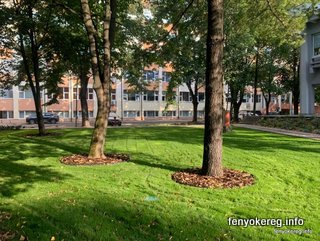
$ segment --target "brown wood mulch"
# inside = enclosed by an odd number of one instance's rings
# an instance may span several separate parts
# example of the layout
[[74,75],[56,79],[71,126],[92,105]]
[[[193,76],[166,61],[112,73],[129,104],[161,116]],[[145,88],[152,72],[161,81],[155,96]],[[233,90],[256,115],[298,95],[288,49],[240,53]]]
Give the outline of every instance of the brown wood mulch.
[[0,210],[0,241],[7,241],[11,240],[15,237],[15,233],[14,233],[10,231],[5,231],[1,229],[1,223],[8,221],[10,218],[11,220],[11,214],[10,214],[6,212],[1,212]]
[[172,179],[178,183],[197,187],[206,188],[232,188],[237,187],[242,188],[242,187],[254,184],[254,176],[246,172],[225,168],[224,169],[224,173],[222,177],[214,177],[201,175],[201,169],[188,169],[181,171],[172,174]]
[[28,134],[23,137],[29,138],[38,137],[52,137],[59,136],[63,136],[63,133],[53,132],[49,132],[45,133],[45,135],[33,134]]
[[67,165],[107,165],[119,163],[128,161],[130,159],[128,155],[124,154],[113,154],[107,153],[109,154],[105,154],[106,158],[89,158],[87,154],[74,154],[70,156],[66,156],[61,159],[60,162]]

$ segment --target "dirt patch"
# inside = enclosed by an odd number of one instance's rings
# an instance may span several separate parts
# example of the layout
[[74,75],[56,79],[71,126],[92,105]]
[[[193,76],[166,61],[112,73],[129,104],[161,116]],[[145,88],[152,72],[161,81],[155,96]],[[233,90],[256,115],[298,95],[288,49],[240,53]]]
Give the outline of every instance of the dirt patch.
[[230,169],[224,168],[224,175],[221,177],[214,177],[201,175],[201,169],[188,169],[181,171],[172,174],[172,179],[177,182],[182,184],[199,187],[206,188],[232,188],[237,187],[242,188],[242,187],[254,184],[254,178],[251,174],[241,171]]
[[70,156],[66,156],[61,159],[61,163],[68,165],[107,165],[114,164],[127,161],[130,159],[128,155],[124,154],[105,154],[106,158],[89,158],[87,154],[74,154]]

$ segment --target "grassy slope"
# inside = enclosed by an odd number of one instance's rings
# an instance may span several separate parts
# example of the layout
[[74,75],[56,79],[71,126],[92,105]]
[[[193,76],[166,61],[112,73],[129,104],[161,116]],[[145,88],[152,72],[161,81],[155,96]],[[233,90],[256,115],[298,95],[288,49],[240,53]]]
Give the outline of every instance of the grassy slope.
[[[55,236],[57,240],[145,240],[199,240],[316,240],[319,236],[319,202],[319,167],[320,142],[241,129],[237,129],[224,136],[224,166],[247,171],[255,175],[256,185],[241,189],[225,190],[209,190],[180,185],[171,181],[171,173],[182,168],[201,166],[203,129],[186,127],[150,127],[148,128],[119,128],[109,129],[109,141],[107,147],[108,152],[129,153],[133,161],[111,166],[64,166],[57,160],[63,155],[78,152],[85,152],[90,142],[90,130],[59,130],[64,136],[26,139],[20,136],[27,131],[15,132],[0,132],[0,210],[10,211],[13,215],[9,223],[1,224],[28,236],[30,240],[46,241]],[[298,216],[305,219],[305,225],[301,227],[289,227],[289,229],[313,229],[313,235],[274,234],[274,227],[228,227],[227,220],[229,216],[240,218],[281,218]],[[150,195],[159,199],[154,201],[147,200]]]

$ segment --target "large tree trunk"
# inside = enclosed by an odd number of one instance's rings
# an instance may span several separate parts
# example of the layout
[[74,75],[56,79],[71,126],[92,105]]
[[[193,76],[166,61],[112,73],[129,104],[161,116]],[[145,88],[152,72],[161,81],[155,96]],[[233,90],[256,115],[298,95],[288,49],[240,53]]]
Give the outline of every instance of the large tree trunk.
[[212,176],[223,176],[222,159],[222,144],[223,122],[223,69],[222,65],[223,51],[223,44],[224,40],[223,33],[223,0],[208,0],[208,23],[207,46],[206,77],[206,87],[205,110],[205,120],[204,143],[204,147],[202,169],[202,174]]
[[[83,22],[84,22],[89,40],[92,70],[94,81],[94,89],[97,96],[98,106],[98,110],[91,142],[89,153],[89,157],[94,158],[105,158],[104,152],[104,148],[108,123],[107,120],[109,113],[109,96],[111,80],[110,80],[111,50],[112,42],[114,38],[116,9],[115,11],[116,0],[107,1],[105,5],[103,23],[103,32],[102,36],[103,40],[103,55],[99,57],[99,51],[98,47],[99,43],[99,36],[98,29],[93,22],[91,11],[88,0],[81,0]],[[101,63],[101,59],[104,61]]]

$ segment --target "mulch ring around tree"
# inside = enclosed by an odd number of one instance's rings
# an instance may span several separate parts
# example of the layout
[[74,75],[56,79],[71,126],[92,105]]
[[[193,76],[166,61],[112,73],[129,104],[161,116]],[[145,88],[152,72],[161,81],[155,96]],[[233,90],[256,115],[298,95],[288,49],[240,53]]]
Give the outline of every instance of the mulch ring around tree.
[[10,214],[6,212],[1,212],[0,210],[0,241],[7,241],[11,240],[15,237],[15,233],[14,233],[10,231],[4,230],[1,227],[3,226],[3,222],[4,223],[11,219],[11,214]]
[[115,164],[123,162],[129,161],[129,156],[125,154],[113,154],[107,153],[109,154],[105,154],[106,158],[90,158],[89,159],[88,154],[74,154],[70,156],[66,156],[61,159],[60,162],[67,165],[106,165]]
[[63,136],[63,133],[55,132],[48,132],[46,133],[44,134],[46,135],[39,135],[38,133],[36,134],[28,134],[23,137],[29,138],[40,137],[52,137]]
[[241,188],[245,186],[252,185],[254,184],[254,178],[251,174],[241,171],[225,168],[223,169],[224,173],[222,177],[217,177],[207,176],[201,175],[201,169],[188,169],[181,171],[172,174],[172,179],[178,183],[197,187],[206,188],[232,188],[237,187]]

